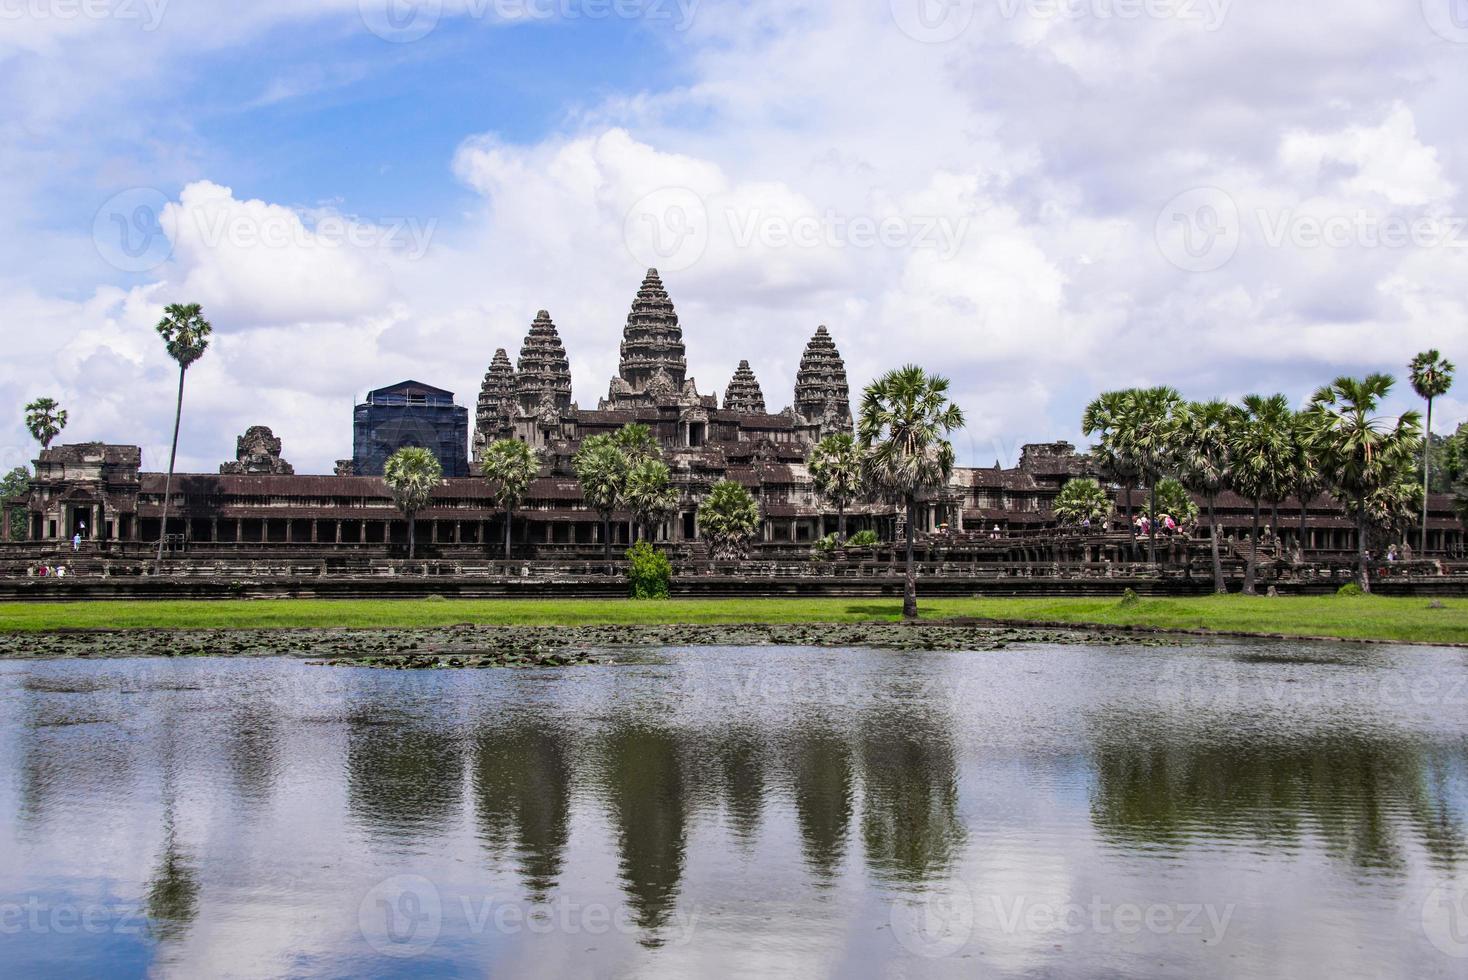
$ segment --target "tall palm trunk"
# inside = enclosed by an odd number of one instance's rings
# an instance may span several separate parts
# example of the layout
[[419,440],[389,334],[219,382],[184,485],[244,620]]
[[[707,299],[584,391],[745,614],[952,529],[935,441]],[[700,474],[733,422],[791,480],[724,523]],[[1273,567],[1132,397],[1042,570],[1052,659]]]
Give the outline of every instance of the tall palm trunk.
[[1357,505],[1358,553],[1358,584],[1363,592],[1370,593],[1371,589],[1367,548],[1367,531],[1366,506],[1363,498]]
[[1227,590],[1223,575],[1219,542],[1219,527],[1216,519],[1215,496],[1210,494],[1207,500],[1210,529],[1212,560],[1215,589],[1216,594],[1226,594]]
[[1428,548],[1428,533],[1430,480],[1432,419],[1433,411],[1433,399],[1428,397],[1424,447],[1424,496],[1421,541],[1421,558],[1426,560]]
[[506,521],[504,551],[504,560],[508,562],[511,558],[512,542],[513,508],[506,507]]
[[915,560],[915,522],[914,518],[915,498],[909,497],[907,501],[906,556],[903,615],[905,620],[916,620],[918,615]]
[[611,525],[611,516],[610,512],[606,512],[603,516],[603,523],[604,543],[605,559],[608,565],[609,573],[612,560]]
[[1156,553],[1157,531],[1157,493],[1156,488],[1157,478],[1155,474],[1149,480],[1151,485],[1149,491],[1149,563],[1155,565],[1157,560]]
[[409,561],[414,561],[416,554],[416,514],[410,511],[407,515],[408,527]]
[[1301,557],[1305,556],[1308,531],[1308,509],[1309,501],[1302,496],[1300,511],[1298,541]]
[[1250,551],[1247,559],[1244,589],[1244,593],[1248,595],[1256,595],[1256,570],[1259,546],[1261,510],[1262,506],[1261,498],[1255,498],[1254,502],[1252,530]]
[[1125,488],[1125,497],[1126,519],[1130,534],[1131,550],[1128,557],[1130,561],[1134,559],[1137,546],[1136,526],[1134,521],[1133,494],[1132,484],[1128,482]]
[[181,418],[186,372],[186,368],[181,367],[179,381],[175,421],[168,473],[166,477],[159,536],[159,542],[157,560],[162,563],[167,534],[172,479],[174,475],[181,422]]
[[844,504],[838,504],[838,544],[843,548],[846,541],[846,525],[845,508]]

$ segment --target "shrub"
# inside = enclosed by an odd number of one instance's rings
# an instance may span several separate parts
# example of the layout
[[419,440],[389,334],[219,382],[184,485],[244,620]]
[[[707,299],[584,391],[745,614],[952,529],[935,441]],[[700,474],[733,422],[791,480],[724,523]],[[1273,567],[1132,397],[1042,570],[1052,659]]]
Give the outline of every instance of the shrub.
[[1337,593],[1338,596],[1349,598],[1360,597],[1365,594],[1359,585],[1355,583],[1348,583],[1340,588]]
[[847,548],[871,548],[876,546],[879,542],[879,538],[876,532],[869,530],[864,530],[848,537],[847,542]]
[[635,544],[626,554],[629,565],[630,590],[632,598],[640,600],[664,599],[669,597],[672,574],[671,564],[665,555],[655,550],[650,543],[644,540]]
[[831,560],[837,549],[837,536],[832,533],[814,542],[812,547],[811,560],[819,562]]
[[1121,606],[1126,607],[1137,605],[1141,601],[1138,595],[1132,588],[1127,588],[1124,593],[1120,603]]

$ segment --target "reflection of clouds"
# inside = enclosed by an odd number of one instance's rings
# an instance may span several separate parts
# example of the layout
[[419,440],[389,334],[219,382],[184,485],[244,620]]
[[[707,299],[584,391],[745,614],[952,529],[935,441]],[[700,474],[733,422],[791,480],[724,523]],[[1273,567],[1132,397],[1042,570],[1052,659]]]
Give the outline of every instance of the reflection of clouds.
[[989,843],[977,861],[968,868],[964,879],[970,883],[974,922],[968,952],[983,952],[983,961],[1007,972],[1019,973],[1039,969],[1054,952],[1054,946],[1063,939],[1059,933],[1026,928],[1026,917],[1033,908],[1058,908],[1073,900],[1074,880],[1066,857],[1036,843],[996,840]]

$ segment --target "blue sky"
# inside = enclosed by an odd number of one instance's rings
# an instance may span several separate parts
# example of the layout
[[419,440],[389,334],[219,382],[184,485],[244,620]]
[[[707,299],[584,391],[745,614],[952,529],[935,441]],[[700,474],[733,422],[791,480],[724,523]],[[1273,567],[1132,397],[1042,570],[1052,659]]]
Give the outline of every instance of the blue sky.
[[[1318,5],[1242,0],[722,0],[622,0],[615,16],[606,0],[100,0],[99,17],[63,17],[72,0],[18,0],[0,9],[0,208],[12,233],[0,242],[0,308],[11,342],[0,372],[0,466],[32,458],[18,406],[46,393],[72,408],[68,438],[138,443],[157,467],[172,424],[170,367],[151,329],[166,302],[201,301],[218,331],[216,346],[192,376],[182,453],[185,468],[213,470],[249,425],[272,425],[301,471],[324,471],[350,452],[350,403],[368,389],[411,376],[451,389],[469,404],[497,346],[515,353],[537,309],[550,309],[571,351],[578,403],[594,407],[615,369],[619,328],[645,268],[658,264],[685,322],[692,371],[703,391],[721,393],[740,358],[750,359],[773,409],[787,405],[801,349],[818,324],[828,324],[858,384],[905,359],[948,373],[971,422],[958,444],[965,463],[1014,462],[1023,441],[1076,439],[1081,406],[1103,388],[1170,382],[1196,398],[1282,390],[1298,403],[1334,375],[1401,368],[1427,346],[1464,363],[1467,137],[1460,122],[1468,37],[1449,0]],[[158,231],[141,261],[123,258],[113,237],[143,207]],[[1440,432],[1468,416],[1461,390],[1440,406]]]

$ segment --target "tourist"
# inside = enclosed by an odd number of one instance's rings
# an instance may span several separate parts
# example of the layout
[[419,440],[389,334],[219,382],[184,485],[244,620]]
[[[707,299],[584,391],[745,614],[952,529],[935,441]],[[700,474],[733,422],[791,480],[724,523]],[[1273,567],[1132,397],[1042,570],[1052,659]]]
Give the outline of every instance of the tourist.
[[57,570],[56,574],[58,578],[64,578],[66,575],[66,570],[65,566],[60,566]]
[[80,531],[79,531],[74,534],[72,544],[73,542],[73,552],[79,552],[82,538]]

